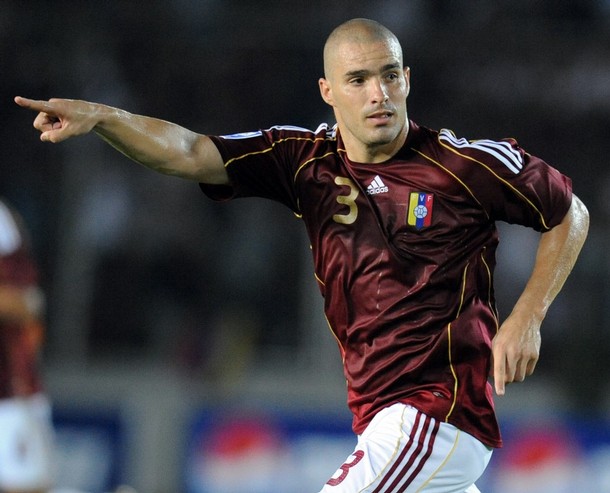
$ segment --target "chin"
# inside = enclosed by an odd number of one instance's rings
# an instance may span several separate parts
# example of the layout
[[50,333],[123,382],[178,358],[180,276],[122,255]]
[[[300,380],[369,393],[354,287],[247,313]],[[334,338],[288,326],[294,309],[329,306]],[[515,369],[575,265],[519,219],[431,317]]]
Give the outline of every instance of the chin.
[[381,146],[389,144],[393,142],[398,136],[400,132],[395,130],[391,130],[393,131],[388,131],[380,132],[373,136],[370,140],[369,145],[374,146]]

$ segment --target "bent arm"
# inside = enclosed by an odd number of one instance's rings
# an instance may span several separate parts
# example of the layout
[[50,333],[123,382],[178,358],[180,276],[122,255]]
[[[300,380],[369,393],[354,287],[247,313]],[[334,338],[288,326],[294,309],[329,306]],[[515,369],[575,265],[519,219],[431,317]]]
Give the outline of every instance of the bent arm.
[[48,142],[58,143],[75,136],[93,132],[131,159],[149,168],[161,173],[210,184],[228,184],[228,177],[221,156],[209,137],[194,132],[173,123],[150,117],[130,113],[124,110],[105,105],[83,101],[63,99],[51,99],[47,101],[36,101],[16,96],[15,102],[22,107],[39,112],[33,124],[41,133],[41,140]]
[[571,206],[561,223],[554,228],[542,234],[540,240],[532,273],[521,296],[514,307],[513,312],[529,313],[542,320],[545,316],[550,306],[566,281],[575,263],[587,236],[589,224],[589,215],[586,208],[579,198],[573,195]]
[[510,314],[500,328],[492,343],[494,386],[498,395],[504,395],[505,383],[522,380],[533,373],[540,352],[540,326],[549,308],[566,281],[577,259],[588,233],[589,221],[588,211],[579,198],[573,195],[571,206],[561,223],[541,236],[532,273],[522,293]]

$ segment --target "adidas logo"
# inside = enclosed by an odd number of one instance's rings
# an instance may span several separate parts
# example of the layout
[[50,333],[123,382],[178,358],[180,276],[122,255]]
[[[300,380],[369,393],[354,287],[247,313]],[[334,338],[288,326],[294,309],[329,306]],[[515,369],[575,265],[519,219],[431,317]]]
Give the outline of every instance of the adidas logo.
[[378,174],[367,187],[367,194],[372,195],[383,193],[388,193],[388,187],[384,184]]

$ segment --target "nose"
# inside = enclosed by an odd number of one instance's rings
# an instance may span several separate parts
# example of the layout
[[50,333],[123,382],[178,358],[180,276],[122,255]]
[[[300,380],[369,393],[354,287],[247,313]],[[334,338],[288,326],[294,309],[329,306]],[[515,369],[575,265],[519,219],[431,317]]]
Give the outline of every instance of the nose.
[[385,84],[381,80],[377,79],[372,79],[371,102],[376,104],[378,103],[382,103],[386,102],[389,98],[387,88]]

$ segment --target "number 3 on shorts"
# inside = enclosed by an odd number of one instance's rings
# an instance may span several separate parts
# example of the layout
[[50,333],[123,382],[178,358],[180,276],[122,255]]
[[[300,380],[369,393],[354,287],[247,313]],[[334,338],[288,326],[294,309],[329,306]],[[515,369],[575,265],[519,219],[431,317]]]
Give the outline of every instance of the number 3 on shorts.
[[349,469],[353,467],[359,463],[365,455],[364,451],[360,450],[357,450],[351,455],[355,457],[351,462],[347,462],[340,466],[339,470],[343,472],[336,478],[331,478],[327,483],[327,485],[332,486],[336,486],[342,483],[345,479],[349,473]]

